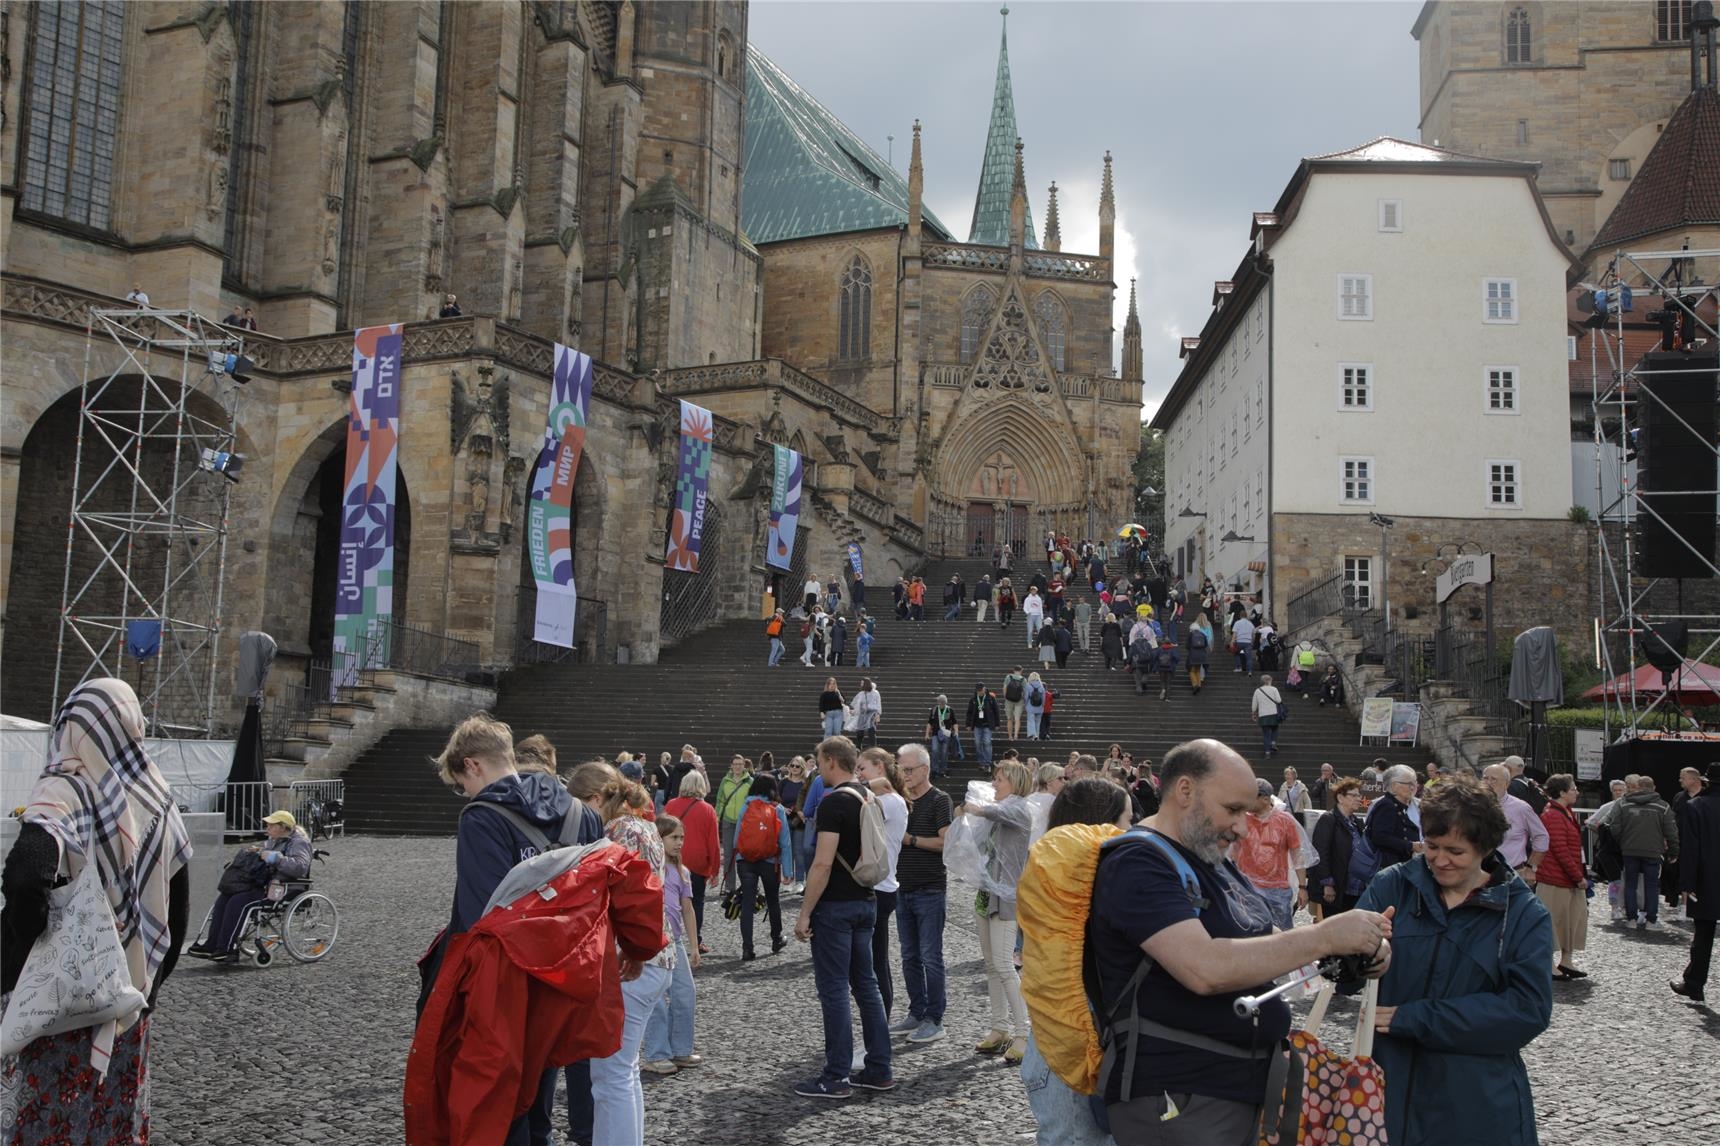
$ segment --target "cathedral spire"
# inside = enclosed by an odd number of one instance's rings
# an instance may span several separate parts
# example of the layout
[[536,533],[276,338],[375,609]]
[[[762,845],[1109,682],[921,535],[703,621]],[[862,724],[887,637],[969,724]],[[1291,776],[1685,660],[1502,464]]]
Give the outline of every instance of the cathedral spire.
[[1057,200],[1057,187],[1054,181],[1050,185],[1048,206],[1044,234],[1043,249],[1053,252],[1061,252],[1061,239]]
[[923,173],[921,143],[921,123],[917,118],[913,124],[913,129],[908,181],[908,231],[911,239],[917,246],[922,228],[923,204]]
[[1139,383],[1143,381],[1143,351],[1141,327],[1137,306],[1136,281],[1131,278],[1131,289],[1128,312],[1124,330],[1122,365],[1122,374],[1124,382]]
[[1108,261],[1114,259],[1114,229],[1116,216],[1111,153],[1107,150],[1104,156],[1104,165],[1099,212],[1100,231],[1099,250],[1100,257]]
[[[1005,19],[992,106],[973,218],[968,239],[969,243],[997,246],[1008,245],[1014,158],[1012,148],[1018,139],[1007,47],[1007,7],[1000,10]],[[1025,246],[1030,249],[1038,249],[1029,207],[1024,220]]]
[[1019,251],[1023,246],[1027,212],[1027,198],[1023,160],[1023,144],[1019,138],[1015,143],[1015,154],[1010,202],[1009,225],[1009,245],[1013,251]]

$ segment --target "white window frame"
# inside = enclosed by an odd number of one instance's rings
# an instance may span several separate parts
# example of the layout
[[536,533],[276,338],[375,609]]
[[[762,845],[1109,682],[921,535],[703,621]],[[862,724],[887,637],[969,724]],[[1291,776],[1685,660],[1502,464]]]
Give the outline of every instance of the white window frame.
[[[1374,408],[1374,367],[1372,363],[1340,362],[1338,366],[1338,388],[1337,407],[1340,412],[1372,412]],[[1358,403],[1349,401],[1351,389],[1360,389],[1366,399]],[[1365,372],[1359,386],[1351,380],[1351,371]]]
[[1404,230],[1403,223],[1403,205],[1400,199],[1379,199],[1377,203],[1377,230],[1383,233],[1400,233]]
[[1608,159],[1608,179],[1612,182],[1629,182],[1632,177],[1632,160],[1628,157],[1617,157]]
[[1566,339],[1567,361],[1577,361],[1578,355],[1578,338],[1574,335],[1567,335]]
[[1343,586],[1362,586],[1366,588],[1353,601],[1355,606],[1364,609],[1372,609],[1373,567],[1374,556],[1370,554],[1349,554],[1340,557],[1340,573]]
[[[1521,370],[1515,365],[1494,364],[1483,367],[1482,375],[1483,385],[1483,413],[1492,416],[1514,416],[1521,413],[1522,401]],[[1496,386],[1494,380],[1496,374],[1502,374],[1508,372],[1510,383],[1508,387]],[[1508,396],[1510,403],[1509,407],[1495,406],[1495,392]]]
[[[1338,295],[1337,316],[1340,321],[1373,321],[1374,315],[1373,274],[1345,273],[1338,274]],[[1362,313],[1345,313],[1348,309],[1348,300],[1357,296],[1346,290],[1351,282],[1361,283],[1362,291],[1359,296],[1363,302]]]
[[[1504,325],[1515,325],[1519,323],[1520,299],[1515,278],[1488,278],[1483,280],[1481,294],[1482,320],[1485,324]],[[1508,304],[1508,313],[1495,311],[1495,305],[1502,303]],[[1502,291],[1495,289],[1502,287]]]
[[[1339,457],[1339,475],[1338,500],[1341,505],[1374,505],[1377,476],[1374,457],[1349,455]],[[1366,497],[1350,497],[1350,487],[1353,483],[1365,487]],[[1365,472],[1358,476],[1351,476],[1350,467],[1357,464],[1365,466]]]
[[[1522,464],[1520,460],[1507,458],[1490,458],[1483,461],[1483,504],[1488,511],[1521,512],[1524,504]],[[1494,497],[1495,476],[1493,471],[1496,466],[1511,466],[1510,482],[1505,482],[1514,498],[1511,502],[1496,501]]]

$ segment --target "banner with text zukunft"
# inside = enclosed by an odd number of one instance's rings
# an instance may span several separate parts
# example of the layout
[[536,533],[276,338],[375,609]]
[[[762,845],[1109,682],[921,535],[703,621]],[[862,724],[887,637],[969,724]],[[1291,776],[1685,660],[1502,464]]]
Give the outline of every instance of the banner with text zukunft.
[[766,565],[786,571],[790,570],[802,498],[803,466],[801,455],[790,447],[774,445],[774,470],[766,558]]
[[536,641],[567,648],[574,648],[577,591],[574,579],[572,537],[573,488],[585,442],[593,372],[591,357],[556,343],[549,414],[528,497],[526,531],[528,551],[537,592],[533,636]]

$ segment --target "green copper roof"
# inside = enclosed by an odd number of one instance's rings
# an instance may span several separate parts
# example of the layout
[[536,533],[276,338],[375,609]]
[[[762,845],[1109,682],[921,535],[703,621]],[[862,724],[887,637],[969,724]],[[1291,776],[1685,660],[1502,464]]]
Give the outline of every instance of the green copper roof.
[[[1007,8],[1003,8],[1005,23],[998,63],[993,103],[973,218],[967,243],[1008,247],[1010,210],[1015,158],[1014,146],[1018,138],[1007,49]],[[1030,249],[1038,249],[1030,206],[1026,213],[1025,244]]]
[[[903,176],[756,48],[749,45],[742,210],[744,231],[754,244],[906,224],[908,212],[908,186]],[[929,210],[923,210],[923,226],[930,235],[947,240],[950,232]]]

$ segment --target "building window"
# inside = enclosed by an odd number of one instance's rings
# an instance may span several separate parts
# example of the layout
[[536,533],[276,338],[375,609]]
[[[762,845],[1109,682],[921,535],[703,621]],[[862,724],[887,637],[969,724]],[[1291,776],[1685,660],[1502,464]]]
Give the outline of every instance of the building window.
[[1369,457],[1346,457],[1340,459],[1341,475],[1340,500],[1347,503],[1371,504],[1373,500],[1372,473],[1373,458]]
[[1505,64],[1527,64],[1532,62],[1531,29],[1530,16],[1527,7],[1516,7],[1509,10],[1506,17],[1505,38]]
[[1067,321],[1063,305],[1056,295],[1049,291],[1039,294],[1034,307],[1036,320],[1041,338],[1054,369],[1062,373],[1066,368]]
[[1578,357],[1578,338],[1574,335],[1568,335],[1566,338],[1567,361],[1576,361]]
[[1255,409],[1256,423],[1259,427],[1264,428],[1264,379],[1257,380]]
[[1487,465],[1487,500],[1489,507],[1516,509],[1521,507],[1521,494],[1519,478],[1520,464],[1514,460],[1488,460]]
[[1486,279],[1483,290],[1484,308],[1483,319],[1485,323],[1504,324],[1515,324],[1518,320],[1515,279]]
[[1516,127],[1516,143],[1520,146],[1527,146],[1529,142],[1529,136],[1528,121],[1525,119],[1518,119]]
[[1360,556],[1347,556],[1343,559],[1343,577],[1344,599],[1346,606],[1364,610],[1372,607],[1372,557]]
[[868,358],[870,353],[872,275],[868,265],[860,255],[856,254],[848,266],[842,278],[839,299],[839,326],[838,361],[856,361]]
[[971,290],[964,299],[962,307],[960,357],[962,363],[970,363],[976,356],[988,322],[995,305],[995,295],[989,287],[981,285]]
[[1372,410],[1372,368],[1370,364],[1340,364],[1340,410]]
[[65,3],[36,6],[36,26],[29,66],[27,139],[21,204],[25,209],[103,230],[111,230],[113,162],[120,112],[125,6],[117,0],[92,0],[86,3]]
[[1631,160],[1626,158],[1609,159],[1608,173],[1610,181],[1629,181],[1631,177]]
[[1690,38],[1691,0],[1656,0],[1656,39],[1660,42],[1680,42]]
[[726,30],[718,33],[716,52],[716,73],[718,78],[729,79],[729,66],[733,56],[733,50],[732,39]]
[[1256,482],[1256,492],[1257,518],[1264,518],[1266,508],[1264,494],[1264,468],[1257,469]]
[[1399,232],[1403,231],[1402,220],[1402,204],[1400,200],[1391,200],[1383,199],[1378,201],[1378,230],[1382,232]]
[[1373,316],[1371,287],[1372,283],[1372,274],[1340,274],[1340,301],[1339,318],[1345,320],[1371,320]]
[[1517,368],[1512,366],[1487,366],[1485,370],[1486,394],[1486,412],[1490,414],[1515,414],[1519,412],[1517,377]]

